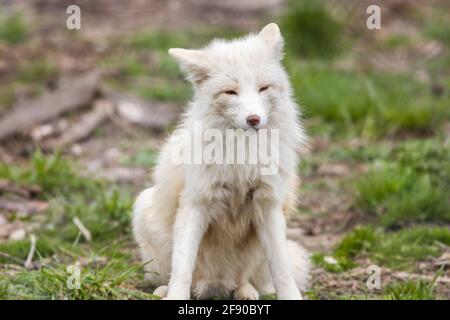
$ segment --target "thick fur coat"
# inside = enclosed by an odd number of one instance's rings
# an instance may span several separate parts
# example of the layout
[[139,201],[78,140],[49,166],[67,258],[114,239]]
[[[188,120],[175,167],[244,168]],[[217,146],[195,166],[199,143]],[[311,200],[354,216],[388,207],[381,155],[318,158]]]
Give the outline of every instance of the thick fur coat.
[[[209,298],[233,296],[238,299],[258,299],[260,294],[276,292],[279,299],[300,299],[307,284],[309,267],[307,253],[297,244],[287,240],[285,217],[296,201],[298,152],[306,138],[298,116],[298,107],[294,101],[288,77],[281,63],[283,40],[277,24],[269,24],[260,33],[229,41],[216,40],[200,50],[170,49],[169,54],[176,59],[194,87],[194,97],[177,129],[164,145],[154,172],[154,186],[143,191],[135,201],[133,225],[134,233],[146,270],[146,279],[157,288],[154,293],[169,299]],[[192,132],[196,123],[201,123],[203,132],[211,128],[223,132],[227,129],[242,129],[241,134],[253,129],[254,134],[260,129],[278,129],[280,135],[275,147],[279,154],[276,173],[262,175],[259,164],[209,164],[175,163],[173,159],[174,149],[179,147],[181,134],[192,133],[194,140],[200,138]],[[258,150],[238,150],[233,151],[247,154]],[[232,150],[228,146],[224,146],[225,155]],[[201,139],[194,143],[205,145]]]

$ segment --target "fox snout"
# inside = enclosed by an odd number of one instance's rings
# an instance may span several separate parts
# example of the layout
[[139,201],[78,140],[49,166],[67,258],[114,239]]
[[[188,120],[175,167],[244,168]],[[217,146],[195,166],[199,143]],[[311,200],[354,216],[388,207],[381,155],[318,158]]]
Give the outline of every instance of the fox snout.
[[246,130],[248,129],[252,129],[257,130],[263,128],[264,128],[267,123],[267,117],[263,110],[248,110],[247,112],[241,115],[238,119],[239,127]]
[[260,123],[260,116],[256,115],[251,115],[246,118],[246,120],[247,124],[252,127],[255,127],[259,125]]

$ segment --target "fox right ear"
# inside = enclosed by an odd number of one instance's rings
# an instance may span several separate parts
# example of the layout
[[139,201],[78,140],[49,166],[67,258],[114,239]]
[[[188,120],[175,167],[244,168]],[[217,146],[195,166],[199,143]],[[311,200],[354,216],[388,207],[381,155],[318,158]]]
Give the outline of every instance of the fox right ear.
[[188,80],[195,84],[199,84],[208,78],[209,66],[208,60],[206,54],[201,50],[192,50],[177,48],[171,48],[168,52],[172,57],[176,59],[179,64],[181,68],[185,73]]
[[266,25],[259,33],[258,35],[268,47],[272,50],[276,57],[280,59],[282,58],[282,54],[284,43],[284,41],[279,28],[277,24],[273,23],[269,23],[271,24]]

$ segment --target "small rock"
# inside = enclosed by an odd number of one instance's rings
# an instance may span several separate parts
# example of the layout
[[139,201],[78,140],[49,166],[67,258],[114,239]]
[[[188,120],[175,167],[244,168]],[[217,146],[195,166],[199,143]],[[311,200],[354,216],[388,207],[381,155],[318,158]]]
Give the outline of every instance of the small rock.
[[45,124],[34,128],[31,132],[31,136],[34,142],[35,141],[40,141],[47,137],[51,135],[55,132],[55,129],[53,125],[49,124]]
[[322,175],[339,176],[343,176],[348,174],[350,169],[346,166],[341,164],[323,164],[318,168],[317,172]]
[[334,257],[330,256],[326,256],[325,255],[324,260],[327,264],[331,264],[334,265],[338,264],[337,260]]
[[10,234],[9,239],[12,240],[23,240],[26,236],[26,231],[23,229],[16,229]]
[[82,154],[83,150],[82,146],[78,144],[74,144],[71,148],[71,153],[76,156],[80,156]]

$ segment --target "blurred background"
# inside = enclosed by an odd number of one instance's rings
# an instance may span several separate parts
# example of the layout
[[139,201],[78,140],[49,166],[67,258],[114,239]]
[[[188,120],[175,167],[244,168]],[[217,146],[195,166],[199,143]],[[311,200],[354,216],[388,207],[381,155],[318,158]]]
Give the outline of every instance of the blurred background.
[[[306,296],[310,299],[450,299],[450,2],[445,0],[335,1],[230,0],[144,1],[0,0],[0,299],[156,299],[143,281],[143,272],[131,234],[130,215],[133,199],[138,191],[151,184],[150,173],[160,146],[172,129],[192,93],[190,86],[167,53],[170,47],[199,48],[216,37],[231,38],[258,31],[268,22],[277,22],[286,40],[284,64],[289,74],[311,140],[299,169],[302,179],[298,210],[289,220],[288,237],[300,242],[311,251],[313,266],[311,287]],[[66,26],[68,6],[74,4],[81,8],[81,29],[69,30]],[[365,23],[370,15],[366,11],[371,3],[381,7],[381,29],[369,30]],[[381,286],[377,290],[366,287],[367,269],[372,264],[381,269]],[[73,267],[79,271],[80,288],[68,286],[68,280],[74,279]]]

